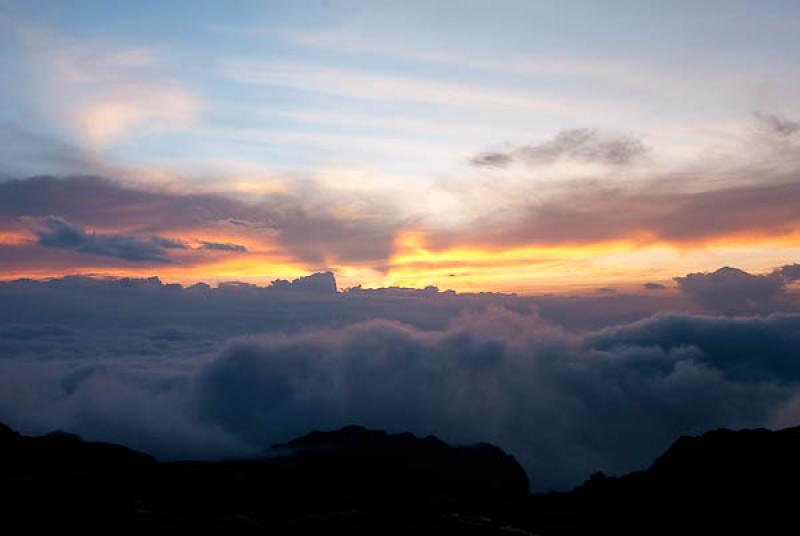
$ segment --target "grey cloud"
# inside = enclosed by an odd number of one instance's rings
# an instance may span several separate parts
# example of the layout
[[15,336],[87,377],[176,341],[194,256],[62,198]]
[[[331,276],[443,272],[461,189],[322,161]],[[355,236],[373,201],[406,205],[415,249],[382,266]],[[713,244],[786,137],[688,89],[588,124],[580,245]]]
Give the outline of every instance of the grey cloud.
[[755,116],[766,131],[772,134],[782,137],[790,137],[800,132],[800,122],[789,119],[772,114],[766,113],[756,113]]
[[201,248],[204,249],[220,251],[239,252],[246,252],[248,251],[246,247],[241,245],[229,243],[221,243],[213,242],[201,241]]
[[595,183],[585,183],[573,186],[540,201],[531,202],[526,199],[482,217],[462,227],[433,233],[429,238],[434,247],[443,247],[463,243],[492,246],[529,244],[590,243],[629,237],[642,241],[657,240],[686,243],[745,232],[758,232],[776,235],[787,234],[794,230],[800,219],[800,185],[797,174],[764,177],[766,185],[748,185],[692,192],[645,189],[634,191],[599,186]]
[[348,217],[334,215],[338,200],[320,198],[318,192],[302,192],[295,195],[278,194],[265,197],[258,202],[249,204],[222,195],[202,194],[183,194],[135,189],[102,177],[78,176],[74,177],[38,177],[0,182],[0,225],[13,226],[22,216],[45,217],[55,214],[78,226],[122,226],[135,229],[139,232],[153,234],[192,230],[213,225],[233,225],[246,231],[264,234],[277,241],[292,255],[301,261],[317,266],[328,260],[384,263],[390,254],[400,222],[392,221],[392,208],[377,202],[361,214]]
[[[753,143],[741,158],[705,159],[669,172],[641,168],[644,175],[636,183],[608,182],[607,178],[539,183],[536,176],[511,177],[504,185],[476,181],[472,188],[464,188],[463,182],[450,190],[480,210],[486,204],[481,190],[500,204],[478,213],[470,223],[431,234],[430,242],[437,247],[448,247],[454,244],[499,245],[582,243],[629,238],[642,242],[660,240],[687,243],[740,234],[788,235],[796,229],[800,219],[800,175],[797,145],[790,142],[797,137],[797,121],[770,114],[756,114],[760,124],[759,138],[767,143]],[[563,132],[545,143],[484,153],[473,160],[476,165],[501,167],[513,161],[549,162],[562,158],[593,158],[598,155],[623,155],[615,161],[626,161],[626,154],[645,156],[634,142],[627,145],[623,142],[593,145],[601,136],[583,128]],[[613,147],[630,147],[631,151]]]
[[521,146],[507,152],[489,152],[478,155],[472,161],[474,165],[493,167],[503,167],[514,161],[520,161],[533,165],[551,164],[559,160],[598,163],[619,166],[630,164],[644,157],[647,153],[647,149],[640,141],[628,136],[608,134],[585,128],[561,130],[552,140],[539,144]]
[[600,294],[613,294],[618,293],[616,289],[612,287],[599,287],[594,290],[595,293]]
[[187,249],[187,245],[180,241],[157,236],[153,236],[148,238],[154,244],[165,249]]
[[[0,361],[0,418],[20,429],[41,432],[60,427],[91,438],[118,441],[164,457],[214,457],[257,453],[267,446],[317,428],[331,428],[350,423],[391,430],[434,433],[451,442],[491,441],[512,452],[526,466],[535,489],[563,488],[581,481],[596,469],[616,474],[644,466],[680,435],[720,426],[766,426],[800,394],[800,365],[796,358],[800,329],[800,314],[785,314],[759,318],[733,318],[680,314],[660,315],[591,332],[569,332],[525,311],[533,302],[526,298],[461,296],[393,297],[367,293],[284,293],[248,287],[233,292],[213,289],[175,290],[149,280],[136,285],[74,277],[64,282],[7,284],[24,305],[21,311],[0,311],[24,324],[27,314],[53,326],[58,317],[68,323],[64,329],[21,330],[24,345]],[[619,298],[591,297],[573,305],[575,311],[602,300],[598,315]],[[67,296],[85,296],[86,315],[76,315],[73,309],[81,305]],[[34,343],[52,348],[50,355],[30,352]],[[418,325],[374,318],[393,315]],[[522,312],[490,306],[501,302]],[[64,350],[69,344],[81,345],[72,354]],[[250,332],[223,344],[224,338]],[[72,333],[67,344],[62,330]]]
[[300,199],[296,197],[285,197],[277,196],[261,205],[262,216],[261,221],[267,220],[277,232],[277,237],[282,245],[294,255],[316,266],[323,264],[330,255],[351,261],[383,263],[391,255],[395,235],[402,222],[392,223],[386,218],[392,209],[377,202],[371,205],[366,213],[350,218],[343,218],[332,216],[330,210],[335,203]]
[[[268,287],[245,284],[224,284],[215,289],[201,283],[187,288],[163,284],[157,277],[120,279],[73,276],[49,280],[23,280],[0,283],[0,302],[16,304],[13,308],[0,308],[0,324],[64,324],[79,330],[88,329],[106,331],[111,339],[127,337],[117,328],[124,325],[132,329],[146,329],[180,325],[195,331],[200,330],[215,339],[262,331],[294,331],[320,326],[340,326],[372,318],[394,319],[424,329],[443,329],[451,318],[465,311],[481,310],[490,305],[500,305],[519,312],[538,310],[543,318],[572,330],[595,328],[640,318],[661,310],[692,310],[691,302],[678,294],[640,296],[623,294],[578,296],[519,296],[490,293],[461,294],[429,287],[425,289],[386,288],[382,289],[357,289],[336,293],[336,280],[329,274],[319,274],[286,282],[274,283]],[[305,288],[306,292],[282,292],[287,287]]]
[[800,342],[800,314],[778,313],[764,317],[729,317],[674,314],[662,314],[630,324],[612,327],[588,335],[587,340],[594,348],[610,350],[616,348],[643,346],[653,347],[668,352],[684,347],[701,349],[702,353],[696,357],[697,361],[715,369],[727,377],[738,382],[770,382],[776,384],[794,384],[800,381],[800,362],[797,358],[795,348]]
[[642,285],[644,286],[642,287],[648,290],[663,290],[667,288],[665,285],[658,283],[649,282]]
[[106,234],[88,233],[78,226],[72,224],[57,216],[49,216],[43,219],[27,220],[33,223],[36,236],[40,245],[55,248],[72,250],[82,253],[106,256],[116,257],[129,261],[146,261],[166,263],[173,261],[167,256],[167,249],[186,249],[185,245],[176,241],[156,236],[144,237],[120,234]]
[[712,310],[728,313],[747,312],[761,312],[773,308],[785,298],[786,285],[800,275],[797,264],[778,268],[767,274],[751,274],[737,268],[724,267],[710,273],[702,272],[674,278],[680,290],[702,305]]
[[335,294],[337,291],[337,285],[333,272],[326,272],[324,273],[317,273],[307,276],[298,278],[292,281],[278,279],[272,282],[269,288],[277,290],[308,292],[320,294]]
[[788,283],[800,280],[800,264],[796,264],[786,265],[776,269],[776,272]]
[[0,328],[0,339],[7,339],[20,340],[24,341],[55,337],[57,338],[74,336],[73,330],[56,325],[7,325]]
[[537,489],[566,486],[599,468],[619,472],[647,462],[679,435],[714,427],[763,423],[797,391],[798,369],[794,355],[800,318],[795,315],[756,320],[734,320],[665,316],[590,335],[573,336],[536,319],[498,309],[457,319],[443,332],[424,332],[393,322],[373,321],[339,330],[313,331],[290,337],[270,336],[237,342],[198,373],[194,394],[201,416],[246,444],[261,445],[314,428],[330,428],[349,422],[389,429],[441,434],[453,442],[494,441],[515,454],[526,466]]
[[478,155],[472,159],[472,163],[477,166],[496,167],[505,167],[513,161],[513,158],[511,154],[499,152],[486,152]]

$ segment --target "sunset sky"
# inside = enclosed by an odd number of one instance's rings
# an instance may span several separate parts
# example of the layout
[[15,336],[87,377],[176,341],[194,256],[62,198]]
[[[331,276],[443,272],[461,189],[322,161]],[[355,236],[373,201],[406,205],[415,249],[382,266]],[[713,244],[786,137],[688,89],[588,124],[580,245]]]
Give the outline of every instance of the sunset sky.
[[313,1],[83,1],[0,0],[0,422],[26,435],[62,430],[93,440],[119,443],[165,460],[256,456],[313,430],[333,430],[352,424],[395,433],[432,434],[455,446],[487,442],[504,449],[522,464],[535,491],[571,489],[599,470],[611,476],[646,468],[678,438],[720,428],[784,428],[800,421],[800,0]]
[[639,288],[647,281],[670,285],[674,276],[730,265],[758,274],[800,259],[800,6],[796,1],[593,2],[529,1],[475,2],[240,2],[221,10],[219,2],[0,2],[0,279],[45,278],[73,274],[157,276],[168,282],[270,281],[325,270],[335,271],[339,286],[437,286],[461,291],[550,292]]

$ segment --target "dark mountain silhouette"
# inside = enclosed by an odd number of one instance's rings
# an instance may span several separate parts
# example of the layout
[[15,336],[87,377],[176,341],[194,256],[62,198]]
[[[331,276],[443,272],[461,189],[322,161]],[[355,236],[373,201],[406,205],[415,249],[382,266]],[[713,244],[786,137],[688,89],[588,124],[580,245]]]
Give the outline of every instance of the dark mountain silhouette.
[[758,430],[716,430],[699,437],[681,437],[648,470],[611,478],[598,472],[572,492],[527,495],[528,479],[515,459],[492,445],[452,447],[433,436],[419,438],[410,433],[392,434],[351,426],[332,432],[314,432],[273,448],[261,458],[221,461],[160,463],[149,456],[117,445],[84,441],[61,431],[38,437],[23,436],[0,424],[0,461],[2,521],[7,528],[22,528],[26,533],[43,529],[87,533],[137,533],[306,534],[329,533],[368,534],[607,534],[716,534],[729,532],[788,533],[800,478],[800,427],[778,431]]
[[275,447],[258,459],[159,463],[148,456],[117,445],[86,442],[74,435],[58,432],[39,437],[22,436],[3,426],[0,436],[0,469],[4,486],[1,503],[9,518],[30,529],[73,529],[142,532],[180,532],[216,530],[226,534],[307,533],[336,528],[357,534],[368,533],[398,534],[438,525],[442,534],[463,530],[461,517],[447,518],[444,513],[473,510],[480,504],[490,505],[525,499],[529,490],[527,476],[515,459],[494,446],[484,444],[455,448],[432,436],[420,439],[410,433],[392,434],[351,426],[332,432],[316,432]]
[[596,473],[581,486],[569,493],[532,496],[528,519],[545,533],[562,534],[581,534],[591,530],[619,534],[717,534],[750,532],[754,534],[780,534],[794,532],[796,506],[800,481],[800,427],[775,431],[760,429],[734,431],[723,429],[715,430],[698,437],[681,437],[647,470],[615,478]]
[[[293,466],[299,467],[314,481],[317,492],[322,492],[328,484],[330,493],[338,495],[346,491],[358,496],[367,488],[370,496],[411,497],[450,500],[521,497],[528,493],[528,481],[526,473],[514,458],[493,445],[481,444],[454,448],[434,436],[421,439],[410,433],[390,434],[350,425],[340,430],[331,432],[315,432],[282,445],[277,445],[275,449],[288,449],[292,454]],[[347,481],[352,491],[343,489],[341,481]]]

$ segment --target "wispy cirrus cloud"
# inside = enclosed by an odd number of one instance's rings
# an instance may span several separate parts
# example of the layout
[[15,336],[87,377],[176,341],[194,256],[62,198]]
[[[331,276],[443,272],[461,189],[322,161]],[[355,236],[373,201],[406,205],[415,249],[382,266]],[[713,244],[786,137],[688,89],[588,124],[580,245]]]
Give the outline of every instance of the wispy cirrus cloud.
[[320,64],[230,59],[223,62],[221,66],[222,74],[235,81],[248,84],[285,87],[365,100],[431,104],[471,108],[502,110],[519,110],[572,115],[577,113],[573,105],[565,100],[544,96],[536,96],[526,92],[476,86],[416,77],[375,73],[354,69],[330,67]]
[[[588,79],[615,83],[637,87],[655,87],[659,82],[668,83],[673,78],[659,77],[649,70],[645,75],[645,65],[627,65],[621,62],[595,61],[562,55],[558,57],[516,53],[505,54],[502,59],[480,50],[462,50],[425,47],[406,41],[401,43],[390,38],[367,35],[360,29],[349,28],[325,29],[314,31],[284,28],[271,33],[293,45],[322,50],[391,58],[417,63],[427,63],[480,71],[492,74],[523,75],[541,76],[546,75]],[[266,35],[262,32],[253,32],[257,35]]]
[[29,68],[41,83],[39,91],[46,100],[43,105],[61,119],[66,128],[78,126],[85,139],[91,146],[100,147],[116,142],[131,134],[154,133],[175,130],[196,125],[204,106],[202,99],[187,87],[165,73],[167,63],[165,50],[154,47],[132,45],[128,46],[95,39],[77,39],[32,25],[22,25],[13,29],[20,37],[29,59]]
[[75,112],[76,118],[91,143],[95,145],[109,144],[135,132],[137,135],[186,128],[195,124],[202,107],[200,100],[194,95],[182,88],[165,86],[145,88],[122,88],[93,102],[88,102]]

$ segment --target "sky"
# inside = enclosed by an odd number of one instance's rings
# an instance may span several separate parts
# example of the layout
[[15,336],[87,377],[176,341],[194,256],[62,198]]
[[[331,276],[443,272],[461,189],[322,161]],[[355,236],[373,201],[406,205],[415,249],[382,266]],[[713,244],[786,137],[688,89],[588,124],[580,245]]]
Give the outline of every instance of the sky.
[[77,2],[2,1],[0,13],[0,278],[55,277],[71,274],[152,275],[183,284],[237,280],[263,283],[322,270],[334,271],[341,286],[437,286],[461,291],[572,292],[602,287],[639,288],[643,282],[669,283],[675,274],[711,271],[730,264],[758,274],[797,260],[800,189],[800,48],[796,47],[800,13],[797,2],[515,2],[231,2]]
[[313,430],[351,425],[438,436],[456,445],[490,441],[520,459],[535,490],[569,489],[599,469],[613,475],[644,468],[680,436],[720,427],[786,427],[800,423],[800,284],[800,4],[794,1],[623,2],[470,1],[448,2],[57,2],[0,0],[0,421],[28,434],[63,429],[93,440],[120,442],[164,459],[251,456]]

